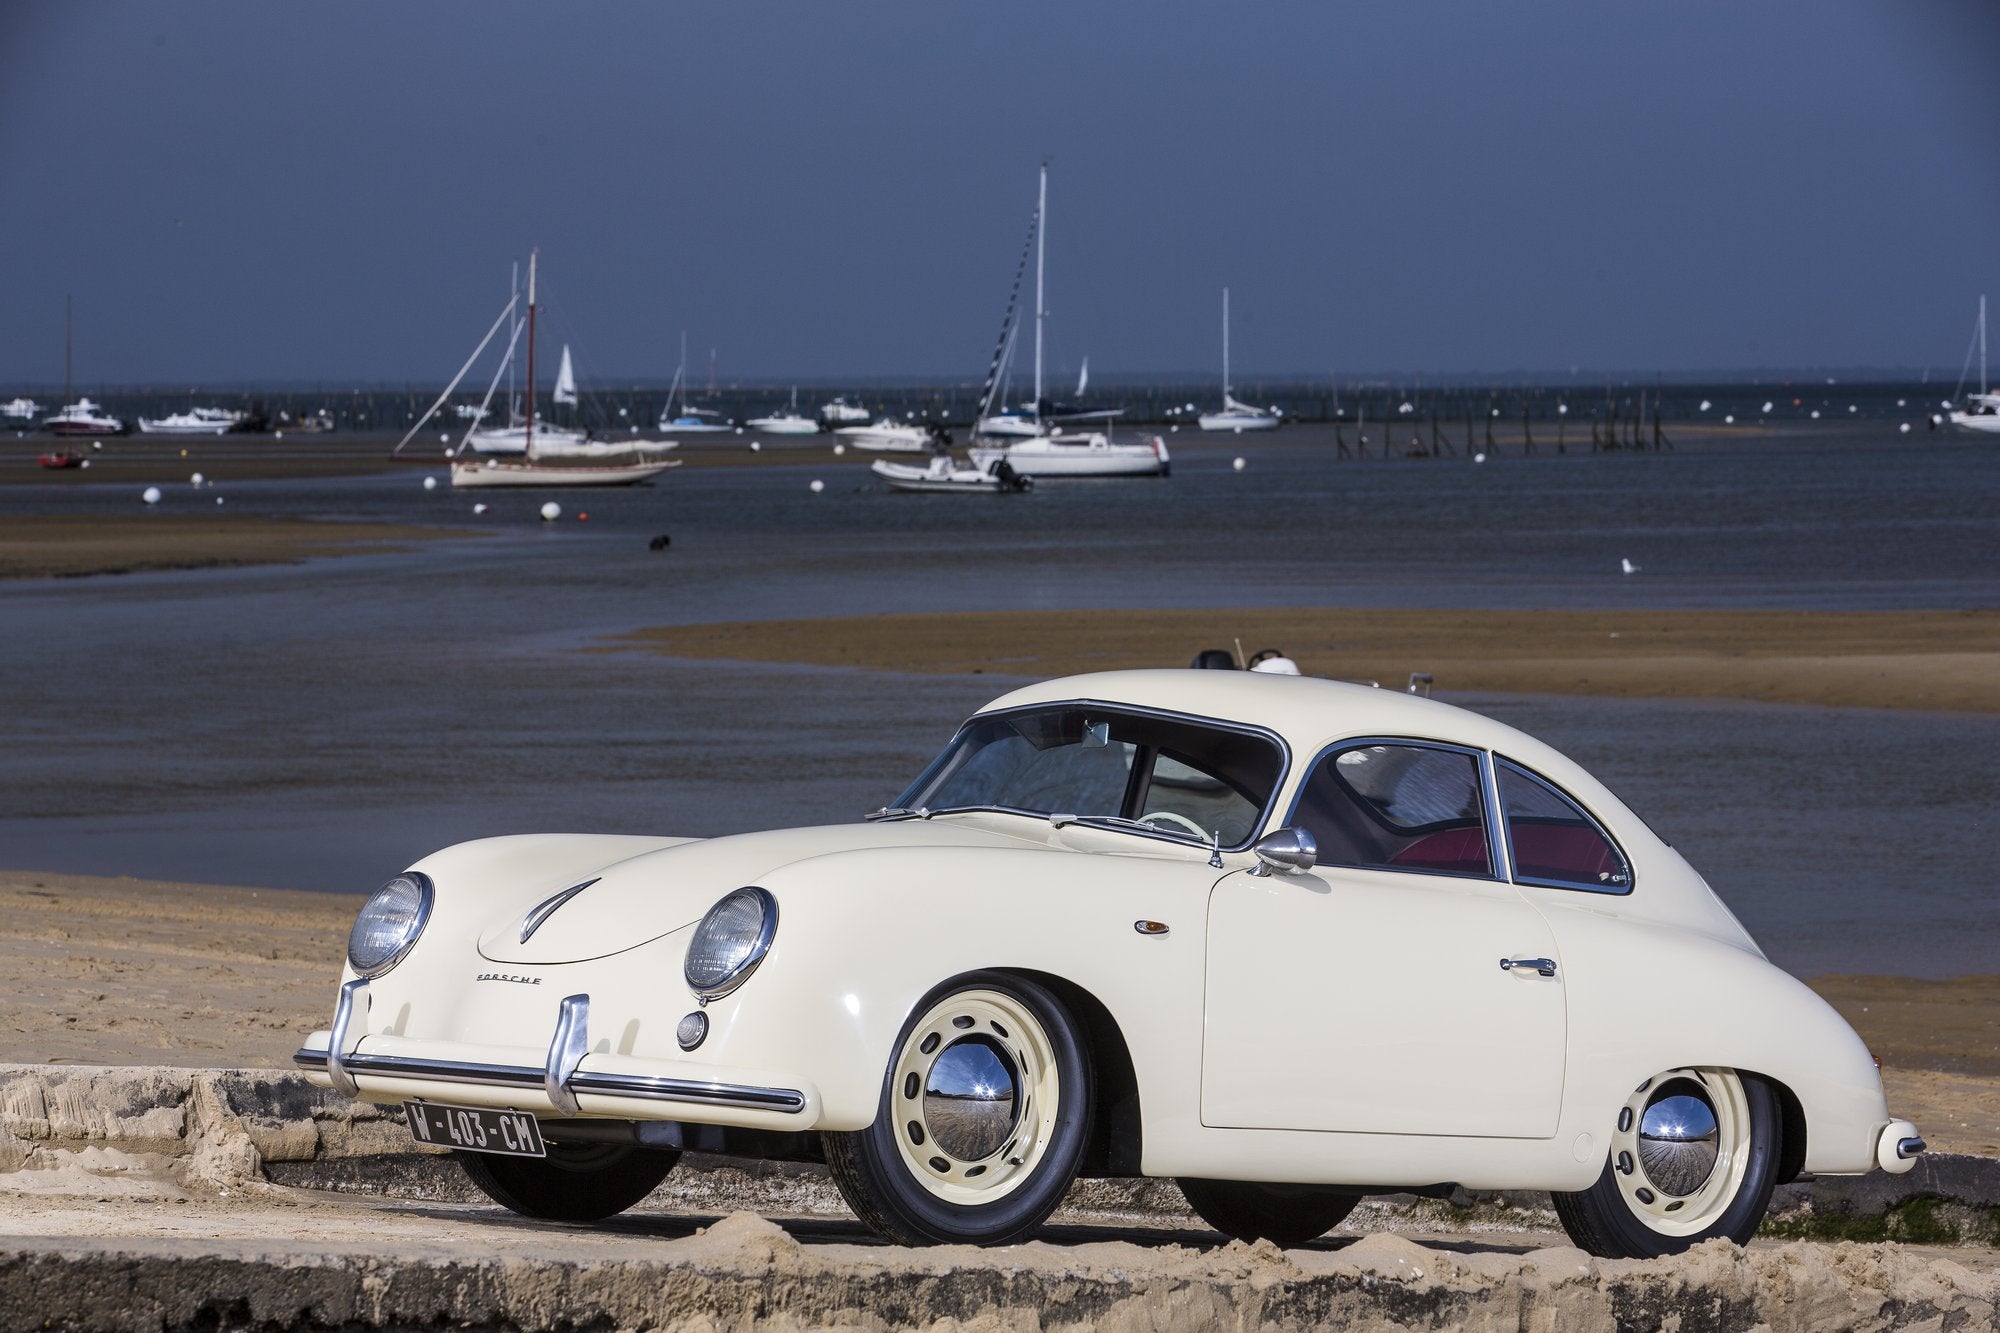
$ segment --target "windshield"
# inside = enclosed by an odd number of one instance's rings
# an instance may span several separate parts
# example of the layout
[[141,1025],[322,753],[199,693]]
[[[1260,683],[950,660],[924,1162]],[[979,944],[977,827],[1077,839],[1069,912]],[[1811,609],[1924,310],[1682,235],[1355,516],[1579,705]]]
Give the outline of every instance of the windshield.
[[1284,771],[1284,749],[1271,736],[1212,722],[1084,705],[1063,705],[974,718],[895,804],[900,809],[932,812],[977,809],[1141,822],[1153,833],[1236,848],[1254,838]]

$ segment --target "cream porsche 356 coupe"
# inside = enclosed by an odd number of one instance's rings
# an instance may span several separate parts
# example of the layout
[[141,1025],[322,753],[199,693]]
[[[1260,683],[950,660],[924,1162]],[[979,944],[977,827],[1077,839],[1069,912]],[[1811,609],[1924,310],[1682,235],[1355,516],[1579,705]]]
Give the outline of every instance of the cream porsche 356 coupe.
[[824,1162],[859,1218],[899,1243],[1010,1243],[1037,1228],[1079,1175],[1176,1177],[1196,1213],[1225,1234],[1295,1245],[1338,1225],[1361,1194],[1449,1188],[1549,1190],[1574,1241],[1601,1256],[1652,1256],[1755,1231],[1775,1185],[1803,1173],[1906,1172],[1924,1146],[1912,1124],[1891,1117],[1871,1054],[1833,1009],[1766,958],[1700,876],[1600,783],[1552,748],[1493,720],[1427,699],[1308,678],[1193,670],[1113,673],[1054,680],[1010,693],[971,718],[896,803],[856,823],[705,839],[550,835],[477,840],[438,852],[382,885],[355,921],[334,1018],[295,1058],[318,1081],[368,1101],[402,1105],[415,1140],[452,1148],[479,1189],[517,1213],[575,1221],[610,1216],[647,1196],[686,1150]]

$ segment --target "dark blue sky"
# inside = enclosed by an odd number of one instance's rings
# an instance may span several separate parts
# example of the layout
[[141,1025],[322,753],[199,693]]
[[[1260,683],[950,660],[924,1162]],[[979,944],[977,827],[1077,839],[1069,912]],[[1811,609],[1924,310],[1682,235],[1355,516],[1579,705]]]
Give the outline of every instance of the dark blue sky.
[[1238,375],[1940,366],[1957,373],[1982,289],[2000,299],[2000,8],[1987,0],[1544,0],[1540,3],[731,4],[167,3],[7,0],[0,10],[0,225],[9,281],[0,308],[0,386],[61,380],[64,293],[75,293],[77,376],[91,383],[441,379],[455,369],[505,300],[510,261],[540,246],[553,336],[575,344],[584,378],[668,377],[685,328],[701,376],[713,346],[724,378],[983,374],[1033,204],[1037,161],[1050,157],[1050,364],[1067,377],[1087,354],[1095,376],[1219,369],[1219,290],[1232,286]]

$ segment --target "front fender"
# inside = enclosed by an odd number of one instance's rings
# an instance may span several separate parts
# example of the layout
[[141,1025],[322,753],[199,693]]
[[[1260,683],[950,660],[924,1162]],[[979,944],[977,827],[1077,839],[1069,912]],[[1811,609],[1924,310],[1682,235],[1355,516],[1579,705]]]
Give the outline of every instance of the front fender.
[[[771,950],[759,969],[740,989],[708,1005],[710,1036],[694,1057],[727,1065],[800,1070],[822,1093],[822,1128],[851,1131],[872,1123],[896,1038],[923,995],[953,976],[989,969],[1051,973],[1088,991],[1104,1005],[1128,1043],[1145,1116],[1195,1117],[1198,1108],[1204,911],[1208,892],[1218,874],[1199,859],[1022,849],[923,849],[875,849],[827,856],[781,870],[763,882],[779,903],[779,925]],[[1167,923],[1167,934],[1141,935],[1134,927],[1141,920]]]

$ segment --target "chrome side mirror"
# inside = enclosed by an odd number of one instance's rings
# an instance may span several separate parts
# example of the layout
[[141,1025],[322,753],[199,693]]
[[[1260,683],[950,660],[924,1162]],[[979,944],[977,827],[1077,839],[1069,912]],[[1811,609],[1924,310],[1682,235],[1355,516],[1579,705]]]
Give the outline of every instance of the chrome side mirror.
[[1247,872],[1253,876],[1269,876],[1275,869],[1290,874],[1310,870],[1317,862],[1317,843],[1309,831],[1302,827],[1288,827],[1271,832],[1254,844],[1251,849],[1260,862]]

